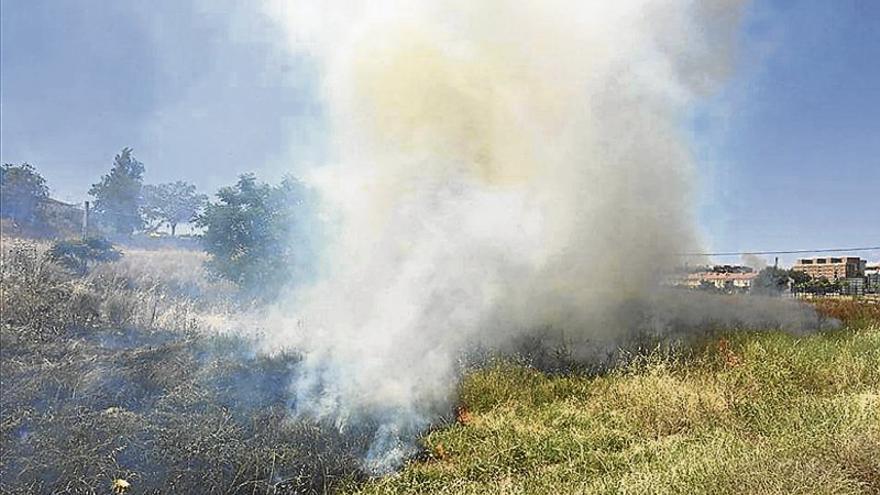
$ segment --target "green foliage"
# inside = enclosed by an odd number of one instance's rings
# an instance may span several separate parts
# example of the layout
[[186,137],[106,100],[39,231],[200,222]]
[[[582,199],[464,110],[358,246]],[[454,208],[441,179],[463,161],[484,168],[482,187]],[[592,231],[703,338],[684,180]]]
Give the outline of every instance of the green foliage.
[[805,292],[816,294],[822,294],[835,293],[841,291],[841,285],[840,281],[832,281],[825,277],[821,277],[817,279],[813,279],[805,285]]
[[764,267],[758,274],[752,283],[752,292],[757,294],[766,295],[776,295],[781,293],[787,289],[791,277],[788,270],[772,267]]
[[825,277],[813,278],[809,275],[803,272],[792,270],[790,272],[793,280],[793,291],[800,293],[805,293],[821,295],[840,292],[843,288],[841,281],[832,281]]
[[207,201],[207,196],[197,193],[194,185],[181,181],[176,182],[144,186],[142,192],[142,211],[147,222],[151,224],[150,230],[155,230],[165,224],[170,227],[172,236],[174,236],[178,224],[192,221],[196,216],[198,212]]
[[795,286],[799,286],[807,283],[811,281],[812,277],[807,273],[803,271],[795,270],[789,270],[788,273],[792,280],[792,282]]
[[122,254],[114,248],[110,242],[104,239],[90,238],[91,239],[59,241],[53,244],[47,252],[49,259],[68,269],[80,274],[86,273],[91,265],[102,262],[114,261],[120,259]]
[[790,270],[788,273],[792,280],[792,287],[794,292],[816,294],[824,295],[824,294],[840,292],[842,289],[842,285],[840,281],[831,281],[825,277],[814,278],[804,272],[796,270]]
[[40,209],[41,203],[48,198],[49,191],[44,178],[27,162],[20,165],[4,164],[0,168],[0,215],[19,223],[31,226],[38,224],[41,220]]
[[115,233],[128,235],[141,228],[143,223],[139,209],[144,170],[144,165],[133,157],[131,148],[125,148],[114,158],[114,164],[108,174],[104,175],[99,183],[92,185],[89,194],[96,198],[94,210],[104,223]]
[[208,264],[209,269],[220,276],[234,282],[245,289],[269,295],[290,281],[296,268],[303,260],[296,258],[293,248],[293,236],[300,213],[305,213],[305,191],[300,183],[292,179],[286,179],[278,186],[258,182],[253,175],[242,175],[234,186],[222,188],[217,194],[218,201],[207,204],[204,211],[196,220],[196,225],[205,229],[203,243],[211,258]]

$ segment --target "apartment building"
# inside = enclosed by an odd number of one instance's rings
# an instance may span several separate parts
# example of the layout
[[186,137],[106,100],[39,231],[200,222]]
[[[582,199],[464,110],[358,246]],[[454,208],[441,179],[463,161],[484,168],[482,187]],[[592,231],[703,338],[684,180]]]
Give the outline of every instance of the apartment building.
[[808,258],[798,259],[792,269],[798,271],[805,272],[813,278],[827,278],[828,280],[835,281],[840,279],[861,278],[865,276],[866,261],[858,257],[816,257],[814,258]]

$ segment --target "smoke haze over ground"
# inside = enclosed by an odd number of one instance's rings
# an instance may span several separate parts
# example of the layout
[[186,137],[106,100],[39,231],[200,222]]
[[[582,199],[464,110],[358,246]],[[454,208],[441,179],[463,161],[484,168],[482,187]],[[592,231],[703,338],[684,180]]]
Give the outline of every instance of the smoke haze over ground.
[[306,179],[321,192],[331,238],[317,282],[300,289],[282,304],[283,321],[270,329],[264,343],[269,350],[295,349],[304,356],[292,384],[295,414],[333,423],[342,430],[373,424],[375,435],[365,466],[379,472],[392,468],[413,452],[413,438],[448,410],[456,387],[459,357],[474,347],[502,348],[539,329],[557,329],[584,346],[610,346],[635,333],[663,334],[707,324],[779,325],[797,329],[811,325],[811,314],[777,301],[754,304],[741,299],[718,304],[658,292],[665,271],[679,263],[674,254],[699,250],[692,210],[693,165],[688,143],[680,129],[684,113],[700,97],[708,94],[727,75],[742,5],[737,1],[686,2],[645,0],[625,2],[451,2],[372,2],[342,7],[306,2],[270,4],[271,15],[285,28],[293,48],[315,57],[322,71],[323,102],[331,124],[331,161]]

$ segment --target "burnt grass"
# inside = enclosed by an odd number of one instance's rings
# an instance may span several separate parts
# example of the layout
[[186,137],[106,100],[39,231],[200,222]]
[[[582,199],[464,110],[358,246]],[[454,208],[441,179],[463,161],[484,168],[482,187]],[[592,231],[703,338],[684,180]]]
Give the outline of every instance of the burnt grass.
[[141,493],[323,493],[339,479],[358,477],[356,453],[363,447],[330,428],[289,419],[285,391],[295,358],[287,355],[271,359],[243,356],[234,342],[220,342],[189,336],[160,336],[158,342],[122,348],[94,335],[59,338],[46,342],[23,339],[4,328],[1,355],[3,361],[2,490],[11,493],[57,492],[91,493],[119,478],[129,481]]
[[[157,284],[140,279],[124,281],[124,287],[69,273],[47,263],[39,250],[26,245],[4,246],[2,312],[0,331],[0,493],[110,493],[113,481],[120,478],[131,484],[127,493],[327,493],[342,483],[355,483],[366,478],[359,461],[369,444],[369,435],[341,434],[333,427],[291,417],[287,388],[299,358],[295,355],[260,356],[252,352],[249,343],[240,337],[203,335],[191,326],[192,315],[181,313],[179,328],[165,329],[146,324],[156,320],[156,305],[147,305],[147,312],[131,306],[146,298],[145,286],[155,296]],[[161,301],[192,306],[184,297],[169,290],[162,294]]]
[[[125,493],[288,494],[326,493],[375,486],[362,464],[377,425],[363,424],[342,434],[335,426],[291,416],[294,405],[288,389],[300,358],[294,352],[267,356],[254,352],[251,342],[233,332],[219,333],[204,329],[204,322],[237,310],[234,291],[204,274],[202,255],[184,252],[130,251],[119,261],[97,265],[84,274],[71,273],[49,261],[39,243],[0,240],[0,310],[0,493],[111,493],[114,480],[123,479],[131,485]],[[549,378],[563,380],[603,376],[621,355],[574,355],[566,344],[548,345],[545,339],[525,339],[507,352],[523,369],[544,371]],[[879,307],[829,300],[818,305],[822,314],[851,325],[877,321]],[[427,447],[433,435],[458,435],[453,412],[424,434],[428,441],[414,463],[433,467],[437,453]],[[477,372],[471,382],[494,369],[491,352],[466,357]],[[644,337],[636,348],[653,349],[655,343]],[[406,493],[416,486],[400,485]],[[478,396],[491,396],[491,387]]]

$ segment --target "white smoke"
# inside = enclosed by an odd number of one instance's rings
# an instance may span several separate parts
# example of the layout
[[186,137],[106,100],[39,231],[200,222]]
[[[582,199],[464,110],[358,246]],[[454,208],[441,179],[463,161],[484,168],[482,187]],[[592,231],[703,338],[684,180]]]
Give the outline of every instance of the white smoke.
[[667,269],[677,264],[674,253],[696,251],[691,188],[694,167],[682,124],[687,108],[725,77],[741,9],[740,1],[633,0],[627,1],[404,1],[348,2],[328,6],[322,1],[271,4],[271,15],[287,28],[292,46],[317,58],[322,66],[324,106],[331,120],[333,161],[306,179],[322,193],[326,215],[334,226],[320,279],[284,303],[285,321],[266,338],[269,348],[295,348],[305,355],[294,389],[296,412],[352,429],[367,422],[376,426],[376,439],[366,462],[375,471],[393,467],[411,452],[410,440],[448,406],[457,383],[457,358],[472,345],[500,346],[533,329],[551,327],[599,341],[620,331],[630,321],[621,317],[636,300],[656,305],[655,289]]
[[742,255],[742,265],[753,268],[755,271],[759,271],[766,267],[767,267],[767,261],[762,257],[755,255],[750,254]]

